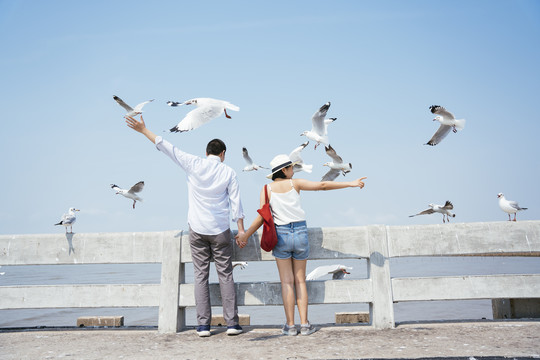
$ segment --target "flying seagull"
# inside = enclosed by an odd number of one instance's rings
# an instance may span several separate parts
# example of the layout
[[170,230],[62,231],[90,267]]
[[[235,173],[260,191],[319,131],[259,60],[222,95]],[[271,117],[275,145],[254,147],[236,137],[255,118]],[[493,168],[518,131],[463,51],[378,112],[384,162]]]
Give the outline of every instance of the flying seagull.
[[115,95],[113,97],[117,102],[119,105],[123,107],[127,111],[126,116],[130,116],[133,117],[142,113],[142,109],[144,105],[150,102],[154,101],[154,99],[143,102],[139,104],[134,108],[131,107],[125,103],[122,99]]
[[465,119],[455,119],[454,115],[448,111],[444,107],[437,105],[433,105],[429,108],[433,114],[437,114],[437,116],[432,120],[440,122],[440,127],[432,137],[425,145],[434,146],[441,142],[448,134],[451,130],[455,133],[459,130],[463,129],[465,125]]
[[174,127],[169,130],[171,132],[183,132],[193,130],[210,121],[218,117],[219,117],[223,112],[228,119],[232,118],[227,114],[227,110],[240,111],[239,107],[226,101],[209,98],[195,98],[182,103],[170,101],[166,102],[169,106],[176,107],[183,105],[196,105],[196,109],[191,111]]
[[304,164],[303,159],[302,159],[300,154],[303,149],[309,144],[309,141],[307,141],[302,144],[293,150],[289,155],[290,160],[294,163],[293,169],[294,173],[302,171],[309,173],[313,172],[312,171],[313,165],[310,165]]
[[138,197],[136,193],[138,193],[142,191],[144,187],[144,181],[139,181],[139,182],[132,186],[129,190],[123,189],[114,184],[111,184],[111,188],[115,190],[116,194],[120,194],[125,197],[133,200],[133,210],[135,207],[136,201],[141,201],[142,203],[142,198]]
[[332,274],[332,280],[342,279],[348,274],[350,274],[349,270],[352,270],[352,267],[348,267],[343,265],[339,265],[334,265],[320,266],[316,268],[306,276],[306,280],[309,281],[317,279],[322,277],[328,274]]
[[327,162],[322,166],[328,166],[330,169],[323,177],[321,181],[333,181],[340,173],[340,172],[344,175],[352,170],[352,163],[344,163],[341,157],[334,150],[331,145],[327,145],[329,147],[325,146],[326,153],[331,157],[333,161]]
[[517,212],[523,210],[527,210],[527,208],[521,208],[517,202],[515,201],[507,200],[502,192],[497,195],[499,199],[499,205],[502,210],[508,214],[509,220],[511,222],[511,218],[510,214],[514,214],[514,218],[513,221],[516,221],[516,216]]
[[309,139],[316,142],[315,147],[315,150],[320,143],[324,143],[325,145],[329,145],[329,141],[327,132],[327,128],[330,123],[334,122],[338,118],[333,118],[325,119],[325,117],[331,104],[330,102],[326,102],[312,117],[312,129],[309,131],[304,131],[300,136],[305,136]]
[[73,233],[72,228],[72,226],[76,221],[75,211],[80,211],[80,210],[73,207],[69,209],[67,214],[63,214],[61,221],[53,225],[61,225],[65,226],[66,234],[68,233],[67,230],[68,225],[70,228],[70,233]]
[[[431,214],[436,213],[441,213],[443,217],[443,223],[447,221],[449,222],[449,217],[455,217],[455,214],[454,214],[449,211],[453,209],[453,204],[449,201],[447,199],[444,206],[439,205],[435,204],[429,204],[429,208],[419,213],[414,215],[410,215],[409,217],[414,217],[414,216]],[[446,221],[445,220],[445,214],[446,216]]]
[[247,164],[243,169],[243,171],[248,171],[257,170],[261,168],[265,169],[269,169],[268,168],[255,164],[249,155],[248,152],[247,148],[243,147],[242,149],[243,157]]

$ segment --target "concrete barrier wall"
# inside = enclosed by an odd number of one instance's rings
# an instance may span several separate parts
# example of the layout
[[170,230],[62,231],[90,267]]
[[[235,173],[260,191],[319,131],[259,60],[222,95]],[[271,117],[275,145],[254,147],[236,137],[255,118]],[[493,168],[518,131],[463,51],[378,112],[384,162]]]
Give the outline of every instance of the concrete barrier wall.
[[[516,298],[540,298],[540,274],[414,278],[391,279],[389,259],[393,257],[414,256],[540,256],[540,221],[473,223],[408,226],[393,226],[375,225],[360,227],[310,228],[311,259],[351,259],[366,258],[368,263],[368,279],[308,282],[310,304],[369,303],[371,325],[377,328],[390,328],[394,326],[393,302],[402,301]],[[175,332],[185,327],[185,307],[194,306],[193,284],[185,284],[184,264],[191,261],[188,234],[179,230],[148,233],[46,234],[42,235],[0,235],[0,265],[91,264],[118,263],[162,263],[161,283],[157,285],[99,285],[11,286],[0,286],[0,309],[82,307],[120,307],[159,306],[159,331],[164,332]],[[280,284],[276,282],[236,283],[239,305],[282,305]],[[259,248],[260,232],[253,235],[245,249],[235,248],[234,261],[271,261],[273,257]],[[211,305],[221,306],[220,292],[217,284],[211,284]]]

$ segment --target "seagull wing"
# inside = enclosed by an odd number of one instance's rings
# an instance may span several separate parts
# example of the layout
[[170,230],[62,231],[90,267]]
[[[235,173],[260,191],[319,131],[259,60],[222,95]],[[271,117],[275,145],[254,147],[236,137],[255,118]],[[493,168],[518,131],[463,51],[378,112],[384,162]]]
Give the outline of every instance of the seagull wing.
[[317,133],[319,135],[324,136],[326,133],[326,128],[325,123],[324,121],[327,113],[330,106],[330,101],[322,106],[321,107],[312,117],[312,131]]
[[137,105],[136,106],[134,110],[134,111],[139,112],[141,111],[145,104],[149,103],[150,102],[154,101],[154,99],[150,100],[149,100],[141,103]]
[[140,181],[134,185],[130,188],[128,192],[131,193],[137,193],[142,191],[144,187],[144,181]]
[[116,96],[113,96],[114,100],[127,111],[129,112],[133,111],[133,108],[132,108],[128,105],[120,98]]
[[331,145],[330,145],[327,147],[325,146],[326,153],[330,156],[335,164],[339,164],[343,163],[343,162],[342,158],[338,155],[337,154],[335,150],[333,149]]
[[216,118],[223,113],[223,106],[208,105],[206,106],[200,106],[190,112],[180,121],[178,125],[169,130],[172,132],[183,132],[195,129],[208,122]]
[[323,177],[321,180],[322,181],[332,181],[339,176],[340,172],[340,170],[334,169],[330,169]]
[[253,162],[248,153],[248,152],[247,148],[243,147],[242,149],[243,157],[247,164],[249,165],[253,165]]
[[348,267],[346,267],[342,265],[323,265],[325,266],[320,266],[316,268],[306,276],[306,280],[314,280],[324,276],[328,274],[331,274],[342,269]]
[[447,200],[445,204],[442,208],[448,210],[452,210],[453,208],[453,204],[449,201]]
[[452,128],[451,126],[441,124],[439,128],[429,141],[425,144],[428,145],[434,146],[436,145],[442,141],[448,134]]
[[431,208],[429,209],[428,209],[414,215],[410,215],[409,217],[412,217],[420,215],[433,214],[435,211]]
[[430,108],[431,112],[434,114],[440,115],[448,119],[455,119],[454,115],[443,107],[438,105],[431,105]]
[[292,162],[301,161],[302,161],[302,159],[300,155],[301,151],[309,144],[309,141],[302,144],[293,150],[289,155],[289,157]]

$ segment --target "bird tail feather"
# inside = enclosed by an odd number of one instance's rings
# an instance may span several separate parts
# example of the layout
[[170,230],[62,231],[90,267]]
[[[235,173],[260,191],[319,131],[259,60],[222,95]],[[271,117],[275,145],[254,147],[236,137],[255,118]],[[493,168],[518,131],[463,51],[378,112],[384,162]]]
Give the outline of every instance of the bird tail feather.
[[302,167],[303,171],[307,172],[308,173],[312,173],[313,165],[308,165],[304,164]]
[[62,224],[61,220],[59,223],[54,224],[55,226],[58,225],[62,225]]
[[466,120],[464,119],[458,119],[460,120],[455,120],[455,128],[458,130],[462,130],[464,129]]

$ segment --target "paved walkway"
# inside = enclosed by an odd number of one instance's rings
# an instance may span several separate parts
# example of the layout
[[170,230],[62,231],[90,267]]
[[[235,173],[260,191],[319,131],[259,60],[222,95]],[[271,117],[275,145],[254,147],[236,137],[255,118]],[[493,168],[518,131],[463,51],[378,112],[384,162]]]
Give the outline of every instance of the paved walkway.
[[322,326],[319,331],[309,336],[281,337],[278,327],[244,327],[245,333],[237,336],[227,336],[223,328],[212,329],[213,335],[208,338],[198,338],[193,329],[174,334],[161,334],[152,329],[123,329],[119,330],[105,329],[72,329],[9,331],[0,331],[0,359],[55,359],[59,358],[78,359],[336,359],[395,358],[399,359],[440,358],[482,359],[487,358],[540,358],[540,321],[489,321],[483,322],[434,323],[426,324],[403,324],[394,329],[376,330],[366,326]]

